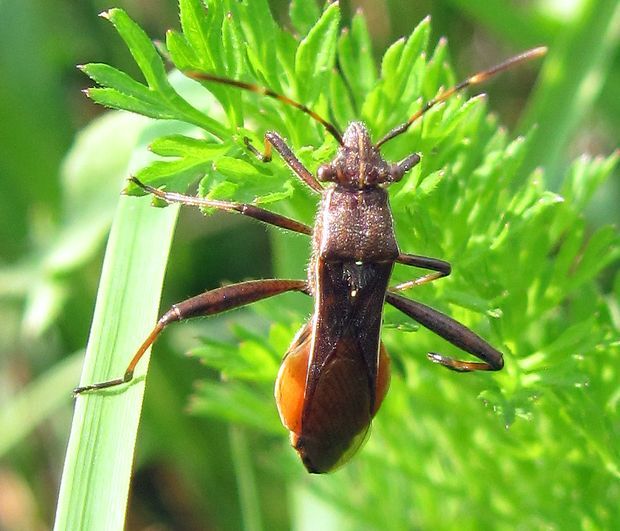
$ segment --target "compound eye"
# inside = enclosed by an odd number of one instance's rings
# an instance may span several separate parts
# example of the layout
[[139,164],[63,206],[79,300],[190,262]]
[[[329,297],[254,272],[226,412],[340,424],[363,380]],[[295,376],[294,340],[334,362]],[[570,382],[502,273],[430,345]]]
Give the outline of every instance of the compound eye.
[[317,177],[319,181],[324,182],[328,182],[328,181],[332,182],[336,180],[336,172],[334,167],[330,164],[325,164],[320,166],[317,173]]

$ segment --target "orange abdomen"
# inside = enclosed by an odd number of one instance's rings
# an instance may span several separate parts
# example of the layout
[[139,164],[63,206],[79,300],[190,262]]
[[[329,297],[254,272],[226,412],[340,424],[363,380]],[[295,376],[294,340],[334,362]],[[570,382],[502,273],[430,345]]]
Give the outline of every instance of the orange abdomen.
[[382,402],[389,386],[389,356],[381,342],[379,351],[377,373],[374,383],[369,380],[367,367],[359,354],[350,348],[350,342],[340,341],[334,354],[323,367],[312,369],[320,371],[318,383],[310,397],[307,392],[306,386],[311,346],[311,324],[306,324],[296,336],[283,361],[276,381],[275,396],[281,420],[291,433],[291,442],[298,452],[310,472],[327,472],[346,462],[362,445],[371,422]]

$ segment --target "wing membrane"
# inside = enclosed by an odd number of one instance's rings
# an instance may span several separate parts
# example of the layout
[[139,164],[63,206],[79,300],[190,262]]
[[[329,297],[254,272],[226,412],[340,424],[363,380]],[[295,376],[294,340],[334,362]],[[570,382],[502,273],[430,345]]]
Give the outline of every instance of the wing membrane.
[[375,410],[377,372],[383,302],[392,264],[319,263],[316,276],[319,284],[310,348],[304,403],[300,433],[295,445],[308,467],[320,471],[330,470],[351,455],[363,442]]

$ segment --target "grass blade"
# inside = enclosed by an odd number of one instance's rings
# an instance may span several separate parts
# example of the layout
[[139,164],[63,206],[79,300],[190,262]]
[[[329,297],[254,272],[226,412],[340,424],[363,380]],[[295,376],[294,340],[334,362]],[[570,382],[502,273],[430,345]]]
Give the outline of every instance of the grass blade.
[[72,384],[78,376],[84,351],[78,351],[53,366],[35,381],[31,383],[9,402],[2,405],[0,413],[0,425],[2,429],[0,436],[0,457],[4,456],[9,450],[18,444],[27,436],[42,422],[48,418],[68,401],[68,393],[62,391]]
[[567,27],[557,43],[550,43],[550,52],[541,74],[541,79],[526,115],[522,119],[521,130],[526,132],[533,123],[539,124],[526,164],[527,168],[521,171],[523,175],[537,166],[545,167],[552,188],[557,188],[563,171],[562,155],[568,142],[590,111],[599,94],[620,43],[620,4],[615,0],[589,0],[583,3],[581,14]]
[[[122,374],[133,351],[152,326],[157,316],[160,292],[178,208],[155,209],[150,206],[150,198],[121,197],[107,248],[82,379],[83,383],[99,381]],[[140,363],[135,384],[78,398],[64,467],[54,530],[79,529],[123,529],[136,435],[142,402],[144,363]]]

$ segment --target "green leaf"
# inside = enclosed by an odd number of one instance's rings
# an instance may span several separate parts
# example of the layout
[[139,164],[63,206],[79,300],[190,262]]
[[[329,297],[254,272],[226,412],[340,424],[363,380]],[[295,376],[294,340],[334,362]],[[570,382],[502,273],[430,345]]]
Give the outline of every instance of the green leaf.
[[[157,188],[165,185],[168,190],[184,192],[190,185],[212,168],[216,161],[231,148],[231,144],[217,144],[207,141],[177,134],[158,138],[150,146],[151,152],[166,157],[179,157],[174,160],[156,160],[138,171],[135,176],[142,182]],[[124,192],[130,195],[145,195],[143,189],[131,182]]]
[[620,238],[615,228],[611,226],[607,226],[601,228],[594,233],[589,240],[586,249],[583,251],[576,268],[572,276],[573,287],[579,286],[581,282],[594,277],[603,269],[612,263],[616,262],[620,256]]
[[601,157],[593,160],[588,156],[583,156],[576,160],[571,167],[560,192],[566,197],[567,201],[574,204],[574,208],[581,210],[587,205],[595,192],[610,175],[617,165],[620,158],[620,153],[616,152],[610,157],[606,159]]
[[428,43],[430,32],[430,19],[427,17],[417,26],[407,40],[399,57],[399,62],[395,72],[387,79],[390,89],[390,93],[394,95],[396,100],[397,95],[404,99],[415,99],[415,97],[420,95],[420,81],[421,77],[416,75],[417,68],[416,64],[424,56]]
[[264,402],[264,393],[253,390],[247,386],[235,381],[227,382],[210,382],[206,381],[200,383],[197,395],[191,400],[190,409],[193,414],[210,415],[225,419],[234,423],[239,423],[258,430],[281,435],[283,430],[273,406],[273,404]]
[[166,34],[166,45],[170,55],[171,59],[178,68],[182,71],[189,71],[197,65],[200,64],[200,59],[194,48],[189,43],[183,34],[170,29]]
[[289,9],[289,15],[292,23],[299,34],[306,35],[315,24],[321,15],[315,0],[292,0]]
[[237,23],[230,17],[224,17],[222,24],[222,31],[223,53],[225,60],[225,71],[228,76],[233,79],[238,79],[242,73],[243,67],[244,56],[242,52],[244,47],[243,42],[243,38],[239,31]]
[[[372,45],[365,19],[358,11],[352,19],[350,32],[345,27],[338,42],[338,58],[348,86],[352,91],[356,107],[360,110],[366,98],[376,82],[376,65],[373,59]],[[340,78],[334,76],[335,80]]]
[[167,77],[163,62],[152,43],[144,31],[121,9],[116,8],[103,13],[102,16],[112,22],[120,35],[123,39],[137,64],[142,72],[149,87],[157,91],[165,91],[168,87]]
[[[25,298],[21,328],[26,337],[37,338],[52,328],[67,311],[66,304],[70,299],[74,274],[100,254],[101,247],[107,236],[117,201],[119,188],[126,175],[126,166],[131,154],[131,148],[149,120],[139,116],[115,112],[102,116],[94,121],[78,135],[71,150],[66,156],[61,169],[61,180],[63,189],[62,204],[62,222],[46,234],[45,247],[37,252],[37,257],[33,264],[18,263],[10,267],[4,267],[0,276],[0,293],[10,290],[19,292]],[[106,145],[115,156],[111,158],[102,145]]]
[[124,110],[157,119],[170,120],[177,118],[177,114],[158,100],[153,100],[150,98],[137,98],[111,88],[96,88],[87,89],[87,96],[99,104],[114,109]]
[[258,169],[253,165],[243,160],[226,156],[222,156],[214,162],[211,169],[201,183],[201,191],[213,199],[229,199],[242,202],[263,203],[269,203],[281,200],[292,196],[293,188],[289,180],[274,179]]
[[220,371],[225,377],[258,382],[264,382],[271,386],[278,372],[279,360],[267,343],[264,336],[254,334],[240,327],[234,327],[236,343],[227,343],[207,338],[203,338],[201,347],[192,351],[193,355],[199,356],[206,365]]
[[116,92],[124,94],[132,98],[149,101],[153,105],[157,105],[157,97],[148,87],[138,82],[126,74],[106,64],[92,63],[79,67],[83,72],[100,85],[113,89]]
[[308,34],[300,43],[295,58],[295,70],[297,77],[301,82],[297,86],[299,97],[302,101],[310,103],[316,100],[321,86],[324,82],[326,73],[334,66],[337,31],[340,18],[339,4],[333,3],[323,13],[321,17]]
[[246,52],[254,57],[253,66],[258,74],[263,77],[268,86],[275,89],[280,89],[277,71],[277,65],[276,44],[282,31],[272,17],[269,3],[265,0],[247,0],[241,3],[233,2],[228,4],[232,9],[236,19],[239,23],[246,42]]
[[213,160],[231,149],[231,143],[216,143],[179,134],[160,137],[154,140],[150,146],[150,150],[154,153],[158,155],[170,157],[174,156],[183,157],[202,158],[206,160]]
[[179,0],[181,26],[184,38],[196,59],[196,66],[201,65],[201,70],[208,71],[217,70],[221,65],[217,56],[213,52],[217,49],[218,39],[212,28],[220,27],[223,15],[222,2],[212,2],[206,11],[205,17],[205,6],[201,0]]
[[[406,44],[406,38],[400,38],[389,46],[383,56],[381,63],[381,78],[384,84],[389,84],[390,80],[396,76],[399,62],[404,48]],[[392,91],[390,87],[385,91],[387,92]]]
[[[211,161],[199,160],[186,158],[181,160],[171,161],[154,161],[148,166],[140,170],[136,173],[136,177],[142,182],[157,188],[166,185],[167,189],[174,191],[179,190],[185,190],[202,175],[206,172],[211,165]],[[125,192],[129,195],[145,195],[134,190],[138,187],[132,184],[132,188]]]
[[240,159],[229,157],[220,157],[215,166],[216,170],[221,172],[234,180],[245,180],[252,181],[261,178],[262,175],[255,166]]
[[[134,23],[122,9],[113,9],[105,13],[105,17],[111,21],[127,45],[131,53],[142,72],[150,89],[157,94],[157,105],[150,99],[145,101],[130,94],[125,94],[115,89],[89,89],[89,95],[96,101],[104,105],[146,114],[148,116],[163,119],[177,119],[186,121],[202,127],[216,136],[223,138],[227,137],[226,130],[219,123],[200,112],[192,106],[176,92],[168,80],[164,65],[156,49],[142,29]],[[133,93],[136,89],[136,85],[130,87]]]
[[356,113],[353,107],[349,90],[342,78],[339,76],[332,76],[330,80],[330,90],[331,110],[336,124],[343,124],[339,126],[342,130],[342,125],[347,124],[356,117]]
[[422,93],[428,101],[438,93],[437,87],[448,88],[455,84],[454,75],[449,73],[447,65],[447,54],[448,56],[447,39],[440,39],[431,56],[428,62],[422,86]]

